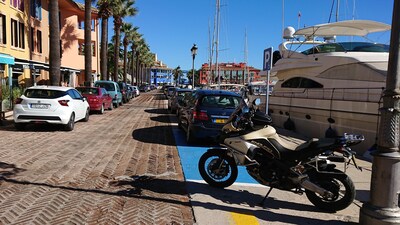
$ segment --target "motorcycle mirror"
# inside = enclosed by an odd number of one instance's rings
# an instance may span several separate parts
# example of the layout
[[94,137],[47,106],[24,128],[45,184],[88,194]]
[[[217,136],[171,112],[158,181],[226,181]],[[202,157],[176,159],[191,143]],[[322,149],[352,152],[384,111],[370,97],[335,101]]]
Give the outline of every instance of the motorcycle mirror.
[[252,104],[257,106],[261,104],[261,102],[260,98],[256,98],[253,102],[254,103]]

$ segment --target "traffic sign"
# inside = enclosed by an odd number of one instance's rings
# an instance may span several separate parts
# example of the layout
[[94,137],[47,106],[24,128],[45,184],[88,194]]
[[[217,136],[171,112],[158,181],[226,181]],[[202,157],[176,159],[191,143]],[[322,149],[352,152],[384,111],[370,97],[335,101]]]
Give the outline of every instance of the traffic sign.
[[271,46],[270,48],[268,48],[264,50],[263,65],[263,70],[266,71],[270,71],[272,66],[272,50],[273,50]]

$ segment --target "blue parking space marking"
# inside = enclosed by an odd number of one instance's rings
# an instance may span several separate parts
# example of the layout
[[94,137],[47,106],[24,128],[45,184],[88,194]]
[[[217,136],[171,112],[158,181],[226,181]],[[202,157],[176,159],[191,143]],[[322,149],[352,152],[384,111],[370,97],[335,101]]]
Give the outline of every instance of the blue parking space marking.
[[[176,127],[174,127],[173,132],[175,140],[181,161],[182,166],[184,174],[186,180],[190,180],[201,181],[203,180],[198,170],[198,162],[202,154],[207,151],[208,147],[188,146],[185,139],[185,132]],[[237,178],[236,183],[246,183],[257,184],[257,182],[249,175],[244,167],[238,167],[239,171],[238,180]]]

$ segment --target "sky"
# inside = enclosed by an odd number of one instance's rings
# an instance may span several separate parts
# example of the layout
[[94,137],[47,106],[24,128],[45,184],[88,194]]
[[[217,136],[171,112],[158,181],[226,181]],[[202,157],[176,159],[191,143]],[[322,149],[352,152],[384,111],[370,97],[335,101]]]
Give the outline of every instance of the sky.
[[[282,41],[282,31],[284,27],[291,26],[296,29],[313,25],[327,23],[331,17],[330,22],[336,21],[336,13],[337,3],[335,3],[333,12],[331,14],[332,0],[220,0],[220,18],[218,62],[243,62],[247,61],[248,65],[262,70],[264,49],[271,47],[276,50]],[[175,68],[179,66],[185,70],[192,69],[192,58],[190,50],[194,43],[198,46],[198,50],[195,60],[195,69],[199,69],[203,63],[208,63],[210,56],[210,38],[212,38],[216,8],[216,0],[136,0],[135,5],[139,13],[133,17],[124,20],[140,28],[137,32],[141,33],[150,47],[150,51],[157,54],[158,60],[160,60],[170,68]],[[392,24],[393,0],[340,0],[337,15],[338,21],[354,19],[373,20],[388,24]],[[367,37],[372,41],[386,44],[390,44],[390,32],[384,32]],[[110,20],[109,34],[113,33]],[[215,63],[215,52],[213,60]]]

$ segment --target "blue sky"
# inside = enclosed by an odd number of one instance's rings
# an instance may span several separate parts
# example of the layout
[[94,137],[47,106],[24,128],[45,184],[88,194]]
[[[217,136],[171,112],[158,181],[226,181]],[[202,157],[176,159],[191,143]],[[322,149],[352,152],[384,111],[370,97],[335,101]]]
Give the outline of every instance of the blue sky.
[[[289,26],[296,28],[318,24],[327,23],[331,14],[332,0],[221,0],[219,51],[218,62],[245,62],[245,34],[247,30],[247,60],[249,65],[257,68],[262,69],[263,49],[270,47],[277,49],[282,40],[282,28]],[[125,20],[139,27],[139,32],[143,35],[150,47],[151,51],[157,54],[159,59],[173,69],[179,65],[183,69],[192,69],[192,60],[190,49],[195,42],[198,47],[198,54],[195,61],[195,69],[200,68],[201,64],[207,62],[209,57],[209,25],[213,29],[216,0],[136,0],[136,6],[139,11],[138,15]],[[339,6],[338,20],[357,19],[373,20],[385,23],[391,24],[393,8],[393,0],[341,0]],[[391,33],[387,32],[368,37],[374,41],[389,44]],[[336,9],[331,16],[331,22],[336,21]],[[298,15],[299,11],[301,14],[300,21]]]

